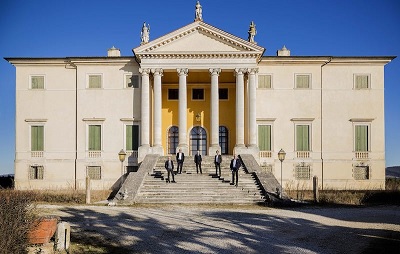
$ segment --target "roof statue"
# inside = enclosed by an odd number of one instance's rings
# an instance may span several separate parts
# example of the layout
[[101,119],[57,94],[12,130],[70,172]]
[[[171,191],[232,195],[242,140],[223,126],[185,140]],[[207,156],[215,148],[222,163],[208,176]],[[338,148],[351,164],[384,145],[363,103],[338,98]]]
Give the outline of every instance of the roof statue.
[[141,34],[141,45],[144,44],[148,43],[149,41],[150,29],[150,25],[148,24],[147,26],[145,22],[144,22],[142,27]]
[[193,21],[203,21],[202,14],[202,6],[201,6],[199,1],[197,1],[195,11],[195,20]]
[[248,39],[249,42],[251,42],[255,43],[254,38],[257,33],[255,26],[256,26],[253,21],[251,21],[248,33],[249,34]]

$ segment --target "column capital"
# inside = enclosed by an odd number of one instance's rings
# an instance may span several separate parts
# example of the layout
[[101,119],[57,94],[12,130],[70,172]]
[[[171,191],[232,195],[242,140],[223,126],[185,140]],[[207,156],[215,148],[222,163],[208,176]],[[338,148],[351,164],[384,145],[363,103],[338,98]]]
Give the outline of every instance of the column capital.
[[187,76],[188,74],[188,70],[189,72],[188,68],[177,68],[177,72],[179,76],[183,75]]
[[163,69],[161,68],[152,68],[151,71],[152,74],[153,72],[153,75],[158,75],[163,76]]
[[151,70],[149,69],[151,68],[139,68],[139,73],[141,73],[143,75],[149,75]]
[[248,68],[247,70],[248,74],[253,75],[259,72],[259,68]]
[[219,68],[210,68],[209,71],[211,75],[219,75],[221,71],[221,69]]
[[235,75],[242,75],[246,73],[248,69],[244,68],[236,68],[235,71]]

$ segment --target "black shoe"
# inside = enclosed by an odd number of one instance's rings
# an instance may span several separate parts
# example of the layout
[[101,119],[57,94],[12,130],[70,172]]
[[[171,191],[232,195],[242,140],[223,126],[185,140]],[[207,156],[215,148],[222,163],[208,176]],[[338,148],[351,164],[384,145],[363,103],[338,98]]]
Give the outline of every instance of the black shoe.
[[172,181],[172,183],[177,183],[174,181]]
[[230,183],[230,185],[234,185],[234,183]]
[[238,187],[238,184],[234,185],[237,187]]

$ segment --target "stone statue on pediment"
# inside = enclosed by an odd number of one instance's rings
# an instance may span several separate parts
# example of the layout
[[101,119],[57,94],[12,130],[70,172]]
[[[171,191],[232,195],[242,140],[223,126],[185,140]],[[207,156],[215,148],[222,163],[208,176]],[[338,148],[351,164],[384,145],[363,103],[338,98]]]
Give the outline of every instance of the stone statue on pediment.
[[250,25],[248,33],[249,34],[248,39],[249,42],[253,42],[254,44],[254,41],[255,43],[254,38],[257,32],[255,26],[254,22],[252,21],[250,24]]
[[202,18],[202,6],[201,6],[199,1],[198,0],[196,4],[195,17],[195,21],[200,21],[204,20]]
[[147,26],[145,22],[144,22],[142,27],[141,34],[141,44],[145,44],[149,42],[150,30],[150,25],[148,24]]

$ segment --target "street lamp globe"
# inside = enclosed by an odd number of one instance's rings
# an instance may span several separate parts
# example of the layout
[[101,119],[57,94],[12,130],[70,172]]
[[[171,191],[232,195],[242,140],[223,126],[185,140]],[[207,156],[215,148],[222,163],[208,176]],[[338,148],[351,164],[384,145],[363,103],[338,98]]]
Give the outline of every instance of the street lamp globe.
[[118,154],[120,162],[124,162],[126,155],[126,153],[122,148]]
[[285,159],[286,153],[283,149],[280,149],[279,153],[278,151],[278,157],[281,162],[283,162]]

